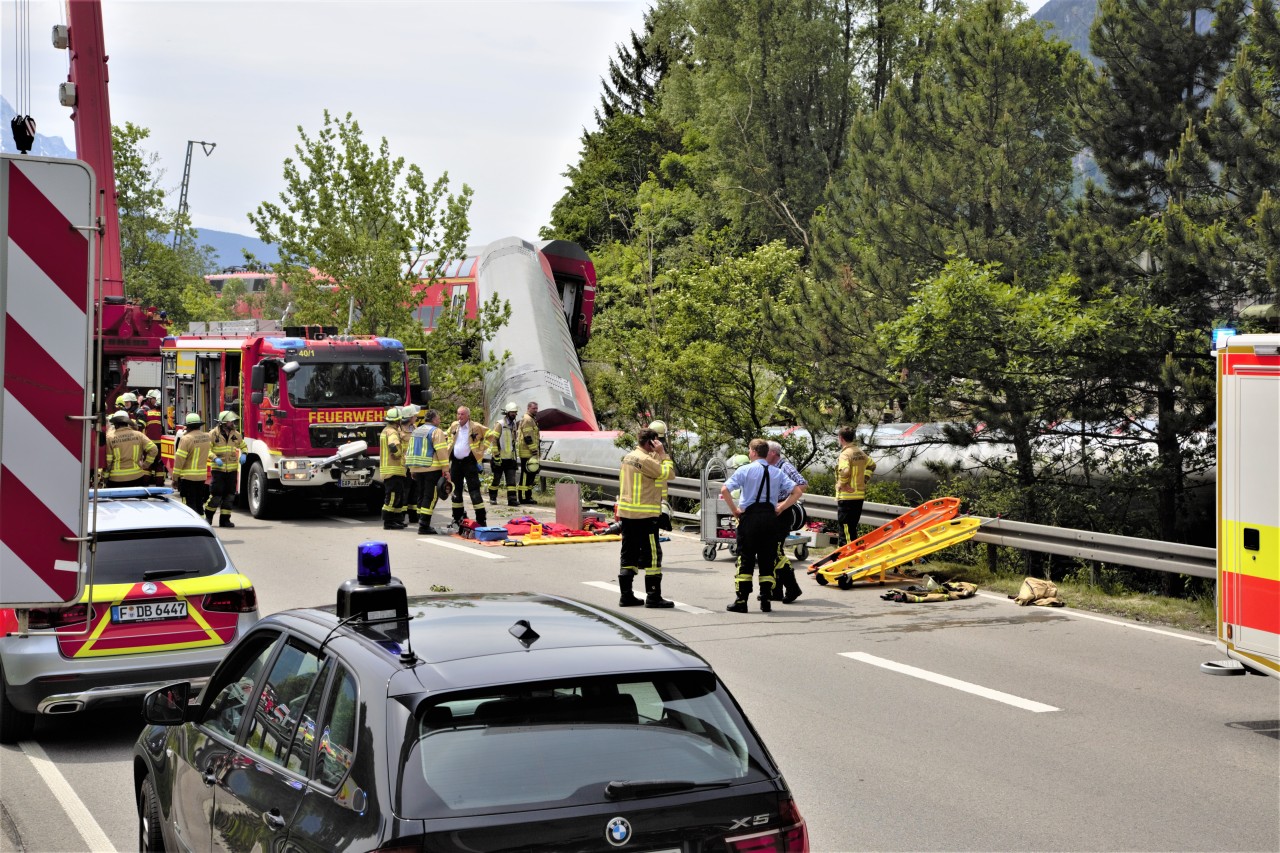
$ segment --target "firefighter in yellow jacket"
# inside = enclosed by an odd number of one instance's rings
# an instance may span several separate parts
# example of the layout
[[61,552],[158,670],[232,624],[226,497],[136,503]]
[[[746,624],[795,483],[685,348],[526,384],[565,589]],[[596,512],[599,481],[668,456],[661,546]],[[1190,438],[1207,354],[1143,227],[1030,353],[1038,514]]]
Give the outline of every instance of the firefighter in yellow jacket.
[[440,415],[435,409],[428,409],[422,412],[422,422],[410,435],[405,459],[410,477],[416,485],[417,499],[417,531],[419,535],[434,535],[439,533],[431,523],[433,512],[440,494],[441,483],[448,478],[448,448],[444,430],[440,428]]
[[877,465],[856,443],[856,432],[852,426],[842,426],[837,433],[841,450],[837,460],[835,494],[837,505],[838,544],[842,546],[855,539],[858,524],[866,495],[867,482]]
[[[643,605],[649,608],[670,608],[675,604],[661,597],[662,571],[657,559],[662,486],[673,474],[673,465],[654,429],[644,429],[638,434],[639,446],[624,457],[620,466],[619,481],[618,514],[621,526],[621,564],[618,579],[621,592],[619,606],[625,607]],[[635,574],[642,570],[645,574],[645,599],[641,600],[632,593]]]
[[393,407],[385,411],[386,425],[380,435],[380,470],[384,491],[384,503],[382,507],[383,528],[388,530],[403,529],[409,526],[405,520],[408,477],[405,459],[407,444],[402,428],[402,416],[399,408]]
[[203,418],[199,413],[193,412],[185,416],[186,430],[175,446],[172,479],[186,505],[198,513],[203,512],[210,493],[208,482],[208,465],[212,442],[212,434],[203,428]]
[[113,413],[109,421],[110,427],[106,441],[107,455],[105,478],[109,487],[143,486],[149,484],[150,479],[149,470],[159,451],[157,445],[142,433],[134,428],[128,412],[122,409]]
[[233,412],[225,410],[218,414],[218,425],[211,433],[211,445],[212,471],[209,499],[205,506],[205,518],[212,525],[214,515],[219,514],[219,527],[230,528],[236,527],[231,518],[232,508],[239,485],[239,465],[243,461],[247,446],[238,427],[239,417]]
[[489,490],[490,503],[496,504],[500,487],[506,494],[506,501],[509,506],[517,506],[520,502],[520,491],[517,485],[520,465],[518,458],[519,433],[522,425],[517,423],[518,408],[513,400],[505,405],[503,417],[496,421],[487,433],[488,451],[491,457],[492,478]]
[[518,500],[519,504],[534,504],[533,488],[539,468],[540,450],[540,430],[537,422],[538,406],[537,402],[528,402],[526,415],[522,419],[517,430],[517,452],[520,468],[520,479]]

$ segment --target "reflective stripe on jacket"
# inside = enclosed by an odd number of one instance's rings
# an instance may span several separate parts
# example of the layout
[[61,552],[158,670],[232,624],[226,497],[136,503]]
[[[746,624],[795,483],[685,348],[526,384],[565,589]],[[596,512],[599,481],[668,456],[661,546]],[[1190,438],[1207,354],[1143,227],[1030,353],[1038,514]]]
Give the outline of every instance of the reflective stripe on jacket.
[[107,439],[108,450],[107,469],[107,478],[113,482],[134,480],[142,476],[148,470],[158,454],[158,446],[143,434],[131,428],[119,427],[110,434]]
[[241,433],[233,429],[227,434],[219,427],[210,431],[212,442],[210,451],[212,458],[222,460],[222,465],[213,464],[213,470],[228,473],[238,472],[240,455],[248,449]]
[[435,470],[442,470],[448,466],[448,449],[443,443],[437,444],[436,439],[443,435],[443,430],[433,424],[426,424],[415,429],[410,436],[405,458],[405,463],[411,473],[423,473]]
[[835,500],[865,500],[868,476],[875,471],[876,464],[863,450],[855,445],[849,445],[842,450],[837,461]]
[[380,473],[383,478],[391,476],[407,476],[405,461],[405,444],[402,440],[403,434],[398,426],[390,424],[385,427],[380,435]]
[[206,430],[188,430],[179,440],[174,451],[174,464],[172,473],[174,478],[202,482],[207,478],[209,457],[212,446],[212,435]]
[[494,458],[502,460],[516,459],[515,454],[517,442],[517,424],[509,423],[503,418],[496,422],[489,433],[490,438],[489,445],[490,452]]
[[622,518],[641,518],[654,517],[661,514],[661,483],[674,476],[673,462],[668,458],[659,460],[657,456],[640,448],[636,448],[624,457],[620,466],[619,481],[618,516]]
[[517,451],[520,459],[539,456],[540,432],[536,419],[531,415],[526,413],[517,430]]

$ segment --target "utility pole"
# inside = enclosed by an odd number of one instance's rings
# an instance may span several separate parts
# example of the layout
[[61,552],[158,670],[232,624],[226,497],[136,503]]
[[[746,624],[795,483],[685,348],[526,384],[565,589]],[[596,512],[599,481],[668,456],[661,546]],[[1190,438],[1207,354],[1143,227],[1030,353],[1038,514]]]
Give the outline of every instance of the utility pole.
[[[187,201],[192,159],[193,146],[200,145],[206,156],[210,156],[217,143],[188,140],[183,177],[181,186],[178,213],[179,219],[185,216],[188,208]],[[179,232],[175,227],[173,246],[176,250]]]

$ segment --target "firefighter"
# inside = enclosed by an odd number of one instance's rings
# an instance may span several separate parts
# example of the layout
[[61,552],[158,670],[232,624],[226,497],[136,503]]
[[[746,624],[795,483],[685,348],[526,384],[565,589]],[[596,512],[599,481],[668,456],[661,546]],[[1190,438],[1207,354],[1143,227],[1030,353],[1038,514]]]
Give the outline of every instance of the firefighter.
[[[140,402],[137,418],[139,425],[146,436],[154,442],[159,442],[163,434],[163,424],[164,416],[160,406],[160,392],[152,388]],[[158,455],[149,471],[152,484],[162,487],[165,483],[166,473],[163,459]]]
[[[659,530],[672,531],[671,509],[668,499],[668,492],[669,478],[663,478],[660,483],[661,503],[661,511],[659,517]],[[670,446],[667,437],[667,426],[663,420],[655,420],[650,423],[648,428],[656,433],[665,448]],[[656,541],[657,557],[657,564],[660,570],[662,566],[663,554],[661,544],[661,532]]]
[[[662,572],[657,560],[658,519],[661,509],[661,481],[672,476],[672,464],[654,430],[646,428],[638,434],[639,445],[622,459],[619,475],[619,495],[617,513],[620,521],[622,538],[619,576],[620,596],[619,607],[644,605],[649,608],[671,608],[675,603],[661,598]],[[643,601],[633,594],[634,576],[642,569],[645,574],[646,597]]]
[[842,546],[856,538],[856,532],[866,494],[867,480],[876,467],[875,463],[856,443],[856,432],[852,426],[842,426],[837,433],[841,449],[837,461],[835,496],[837,507],[838,545]]
[[417,531],[419,535],[435,535],[439,532],[431,524],[434,509],[438,499],[441,481],[448,479],[448,446],[439,424],[440,416],[436,410],[428,409],[420,413],[422,421],[411,434],[405,459],[408,471],[415,484],[418,497]]
[[[789,511],[778,516],[776,559],[774,574],[776,580],[772,593],[772,600],[781,601],[786,604],[792,603],[803,593],[796,579],[793,567],[785,554],[785,543],[792,529],[800,529],[805,517],[802,503],[798,501]],[[807,480],[783,454],[781,443],[771,439],[768,443],[767,463],[772,467],[780,469],[799,486],[802,497],[809,485]]]
[[186,430],[175,446],[172,476],[179,493],[186,505],[198,513],[202,513],[209,496],[208,473],[208,460],[212,445],[212,434],[203,428],[203,419],[200,414],[193,412],[185,416]]
[[540,430],[537,422],[538,406],[537,402],[528,402],[527,413],[521,421],[517,431],[517,450],[520,467],[520,483],[517,503],[524,504],[535,504],[533,497],[533,487],[539,467],[540,447]]
[[521,503],[517,486],[520,464],[517,460],[517,432],[521,425],[517,424],[518,407],[514,401],[510,401],[505,405],[503,417],[496,421],[488,433],[488,447],[492,460],[492,479],[489,491],[490,503],[496,504],[500,483],[505,483],[505,489],[508,506],[516,507]]
[[[116,397],[115,404],[115,408],[117,412],[123,411],[129,418],[130,422],[134,429],[138,428],[135,418],[135,411],[137,407],[137,395],[131,392],[125,392]],[[111,425],[114,419],[109,420],[108,433],[113,428]]]
[[[418,522],[418,505],[419,495],[416,481],[407,467],[406,462],[405,487],[405,495],[404,502],[406,514],[406,526],[415,527]],[[407,452],[412,434],[418,417],[422,410],[416,404],[410,404],[398,408],[401,415],[400,429],[401,433],[401,444]]]
[[457,418],[447,430],[449,453],[450,479],[453,484],[451,506],[453,523],[459,527],[466,517],[463,495],[464,485],[470,496],[478,526],[487,526],[487,515],[480,483],[481,464],[485,451],[487,430],[484,426],[471,420],[469,407],[463,406],[457,409]]
[[109,422],[111,426],[107,439],[107,463],[105,478],[109,487],[144,486],[150,484],[148,470],[158,454],[158,446],[142,433],[134,428],[127,410],[121,409],[112,414]]
[[380,471],[385,495],[382,510],[383,528],[387,530],[403,529],[409,526],[405,520],[408,483],[408,474],[405,462],[406,445],[402,429],[402,416],[399,408],[393,407],[385,411],[386,425],[380,435]]
[[211,450],[213,465],[209,499],[205,506],[205,519],[212,525],[214,513],[219,515],[219,527],[228,528],[236,527],[231,518],[232,509],[239,483],[239,465],[244,459],[247,446],[237,426],[239,418],[234,412],[224,410],[218,414],[218,426],[211,432]]

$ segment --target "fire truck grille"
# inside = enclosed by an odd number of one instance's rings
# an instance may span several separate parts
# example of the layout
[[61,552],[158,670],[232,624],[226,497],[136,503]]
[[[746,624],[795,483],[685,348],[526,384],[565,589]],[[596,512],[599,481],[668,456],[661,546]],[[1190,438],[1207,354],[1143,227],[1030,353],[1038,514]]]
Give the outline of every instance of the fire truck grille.
[[379,445],[380,434],[383,428],[384,424],[364,425],[355,424],[343,425],[325,425],[313,424],[309,426],[311,446],[318,449],[336,448],[343,444],[354,441],[363,440],[367,442],[371,448],[376,449]]

